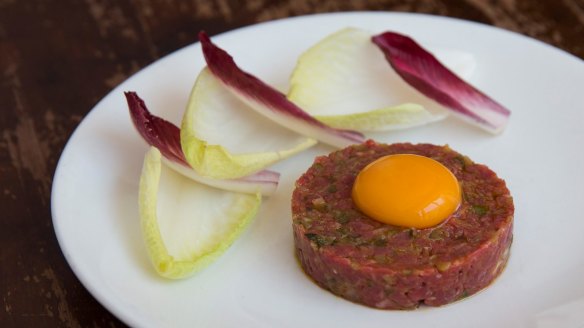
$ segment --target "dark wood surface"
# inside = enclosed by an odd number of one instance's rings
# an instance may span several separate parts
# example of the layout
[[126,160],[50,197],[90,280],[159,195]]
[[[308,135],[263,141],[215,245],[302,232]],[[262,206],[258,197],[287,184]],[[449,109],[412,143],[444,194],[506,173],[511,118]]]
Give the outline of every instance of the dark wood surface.
[[357,0],[351,1],[317,0],[188,1],[172,0],[143,1],[135,0],[0,0],[0,179],[1,183],[0,196],[0,293],[3,299],[0,314],[0,327],[119,327],[124,325],[100,305],[79,282],[67,264],[58,245],[52,226],[50,207],[52,177],[63,147],[76,126],[101,97],[126,78],[160,57],[195,41],[197,32],[204,28],[210,35],[259,22],[293,16],[324,12],[364,10],[417,12],[461,18],[497,26],[533,37],[584,59],[584,0]]

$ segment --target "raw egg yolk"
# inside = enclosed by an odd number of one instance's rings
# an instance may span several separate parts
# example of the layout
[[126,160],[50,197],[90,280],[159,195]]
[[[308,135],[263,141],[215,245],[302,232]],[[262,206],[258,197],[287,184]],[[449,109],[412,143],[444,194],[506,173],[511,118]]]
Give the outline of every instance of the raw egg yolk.
[[458,207],[461,201],[461,193],[458,181],[451,171],[439,162],[427,157],[410,154],[398,154],[382,157],[366,166],[357,176],[352,191],[352,197],[357,207],[368,216],[381,222],[397,226],[416,228],[425,228],[435,226],[451,215]]

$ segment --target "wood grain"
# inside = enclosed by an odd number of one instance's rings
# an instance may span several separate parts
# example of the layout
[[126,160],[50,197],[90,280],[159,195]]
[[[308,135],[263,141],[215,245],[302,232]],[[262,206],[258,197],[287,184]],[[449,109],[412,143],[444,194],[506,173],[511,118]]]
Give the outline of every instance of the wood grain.
[[0,0],[0,207],[3,213],[0,230],[0,293],[3,305],[0,311],[0,327],[120,327],[124,325],[97,303],[75,277],[61,253],[53,231],[50,210],[50,190],[56,163],[67,140],[77,125],[93,106],[112,88],[143,67],[159,58],[196,40],[196,32],[202,29],[214,34],[262,21],[314,13],[361,10],[417,12],[467,19],[496,26],[530,36],[584,59],[584,0],[364,0],[344,1],[322,0],[252,0],[248,1],[162,0],[150,1],[128,0],[30,0],[26,1]]

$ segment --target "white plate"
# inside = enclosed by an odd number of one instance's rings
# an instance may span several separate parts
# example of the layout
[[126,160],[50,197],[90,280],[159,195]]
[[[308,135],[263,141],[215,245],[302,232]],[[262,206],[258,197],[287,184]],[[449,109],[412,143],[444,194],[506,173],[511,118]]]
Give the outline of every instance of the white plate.
[[204,63],[198,44],[187,47],[149,66],[116,88],[99,103],[81,123],[62,154],[54,180],[52,199],[53,222],[60,245],[67,260],[83,284],[107,309],[131,326],[152,327],[430,327],[582,327],[584,323],[584,216],[581,211],[584,198],[584,62],[559,50],[520,35],[478,24],[432,16],[386,13],[346,13],[310,16],[276,21],[248,27],[215,37],[214,41],[231,53],[242,67],[281,88],[287,88],[287,79],[300,53],[325,35],[349,25],[376,31],[395,30],[412,36],[423,44],[459,49],[476,55],[477,67],[471,82],[512,110],[511,122],[502,136],[493,136],[451,118],[430,126],[375,137],[386,142],[405,141],[447,144],[477,161],[488,165],[506,180],[516,202],[515,235],[510,262],[500,278],[486,290],[463,301],[439,308],[424,308],[409,312],[375,310],[340,299],[314,285],[301,271],[294,257],[289,202],[294,179],[309,166],[315,156],[332,150],[324,146],[317,147],[276,166],[283,174],[281,187],[275,196],[265,201],[254,223],[225,255],[205,270],[188,280],[170,281],[158,277],[152,270],[141,240],[137,203],[138,180],[146,147],[132,126],[122,91],[135,90],[143,97],[153,112],[178,124],[196,75]]

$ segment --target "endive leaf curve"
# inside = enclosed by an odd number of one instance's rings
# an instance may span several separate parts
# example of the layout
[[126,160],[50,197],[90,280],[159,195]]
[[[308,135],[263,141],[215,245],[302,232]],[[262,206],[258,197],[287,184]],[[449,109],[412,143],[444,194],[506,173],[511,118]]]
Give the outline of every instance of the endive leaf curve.
[[206,186],[187,179],[162,164],[160,150],[151,146],[145,157],[139,187],[139,207],[141,228],[146,249],[154,268],[159,275],[171,279],[185,278],[206,267],[222,255],[241,234],[254,218],[261,203],[260,192],[253,195],[230,192]]

